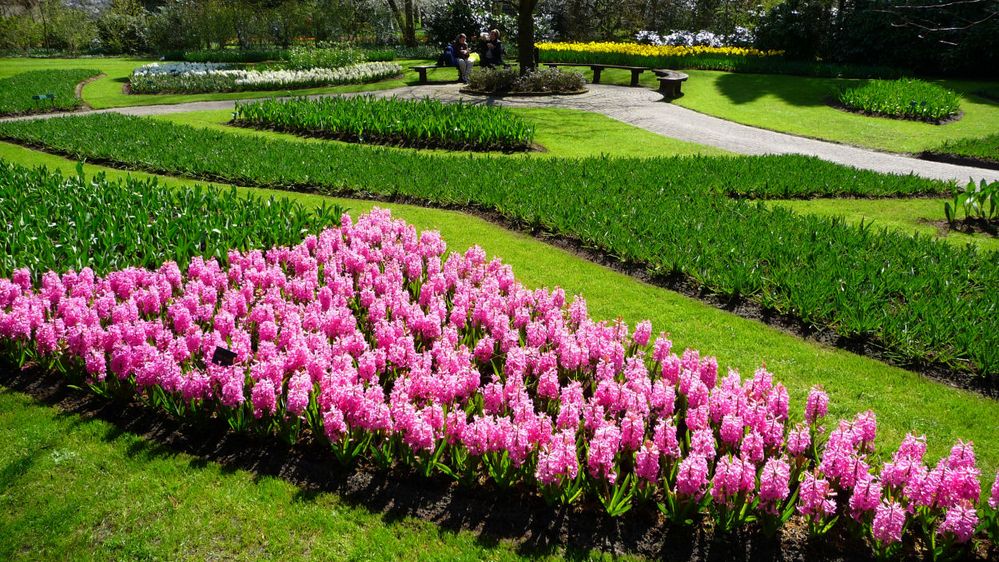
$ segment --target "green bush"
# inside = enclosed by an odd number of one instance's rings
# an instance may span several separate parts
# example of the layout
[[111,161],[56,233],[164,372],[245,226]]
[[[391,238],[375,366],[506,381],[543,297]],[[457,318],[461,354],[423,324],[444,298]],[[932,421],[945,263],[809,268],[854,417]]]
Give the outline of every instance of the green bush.
[[[54,70],[32,71],[19,74],[0,80],[0,116],[44,112],[55,110],[69,111],[81,107],[82,101],[76,97],[75,90],[78,83],[100,74],[99,70],[74,69],[70,70]],[[53,101],[45,100],[37,101],[33,99],[34,95],[51,93],[55,96]]]
[[468,88],[478,92],[501,93],[576,93],[584,89],[586,82],[581,73],[551,68],[537,69],[522,76],[518,70],[513,68],[478,68],[473,71]]
[[[328,143],[306,143],[246,136],[121,115],[103,114],[70,118],[76,123],[43,121],[0,123],[0,136],[75,157],[110,161],[120,166],[249,185],[420,200],[435,204],[488,210],[533,229],[555,233],[662,277],[678,277],[722,298],[749,298],[768,310],[792,315],[808,325],[827,328],[846,338],[871,338],[897,361],[940,363],[973,370],[992,381],[999,371],[999,258],[970,246],[959,248],[930,239],[847,225],[841,220],[797,215],[788,210],[724,196],[788,197],[793,196],[949,194],[954,184],[913,177],[867,172],[797,155],[636,159],[546,159],[495,157],[468,158]],[[143,143],[122,143],[128,138],[142,139]]]
[[153,180],[110,181],[103,174],[88,178],[77,176],[65,177],[41,168],[34,170],[0,161],[0,223],[19,227],[0,229],[0,277],[9,277],[15,268],[29,267],[36,278],[51,268],[60,271],[90,267],[100,274],[132,266],[156,268],[166,261],[176,261],[182,268],[195,256],[216,257],[225,263],[229,249],[247,250],[299,243],[304,235],[336,224],[344,209],[334,206],[308,209],[285,198],[264,198],[240,195],[234,190],[199,186],[181,189],[166,188]]
[[900,79],[898,80],[872,80],[862,85],[841,91],[838,97],[840,103],[850,109],[870,114],[915,120],[932,121],[937,122],[957,114],[959,107],[959,96],[954,92],[935,84],[916,79]]
[[361,96],[350,98],[295,99],[237,103],[234,113],[234,124],[362,143],[417,147],[480,150],[529,150],[533,141],[534,127],[506,108],[458,103],[444,103],[433,99],[409,100]]

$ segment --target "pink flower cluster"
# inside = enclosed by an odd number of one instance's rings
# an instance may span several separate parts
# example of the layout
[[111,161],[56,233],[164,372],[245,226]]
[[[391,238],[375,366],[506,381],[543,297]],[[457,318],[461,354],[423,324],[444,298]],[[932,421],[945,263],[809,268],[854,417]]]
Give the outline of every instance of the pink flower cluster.
[[[83,365],[92,383],[127,385],[146,398],[156,389],[189,407],[206,409],[221,417],[239,415],[270,428],[306,423],[335,446],[366,447],[362,454],[389,453],[397,462],[432,462],[448,474],[513,475],[513,481],[550,489],[588,478],[590,494],[631,483],[657,501],[670,496],[676,505],[754,506],[762,516],[796,512],[816,523],[843,513],[868,526],[877,541],[898,542],[910,518],[937,516],[936,533],[960,543],[971,539],[978,520],[979,475],[971,444],[960,443],[932,469],[924,465],[925,441],[910,436],[879,473],[869,463],[877,428],[872,411],[840,422],[827,434],[821,424],[828,411],[829,397],[819,388],[808,396],[802,423],[791,423],[788,390],[763,367],[746,380],[733,370],[722,376],[715,360],[690,349],[676,354],[667,336],[652,337],[652,324],[641,321],[633,332],[622,322],[594,322],[582,298],[567,300],[563,290],[529,290],[517,282],[510,268],[477,248],[450,254],[438,233],[418,231],[378,209],[291,247],[229,254],[226,268],[214,260],[193,260],[185,273],[171,262],[156,270],[126,269],[100,277],[89,271],[44,274],[38,289],[25,269],[0,282],[0,338],[43,356],[75,358]],[[218,365],[210,359],[218,346],[236,353],[233,365]],[[994,511],[999,503],[999,479],[987,507]]]

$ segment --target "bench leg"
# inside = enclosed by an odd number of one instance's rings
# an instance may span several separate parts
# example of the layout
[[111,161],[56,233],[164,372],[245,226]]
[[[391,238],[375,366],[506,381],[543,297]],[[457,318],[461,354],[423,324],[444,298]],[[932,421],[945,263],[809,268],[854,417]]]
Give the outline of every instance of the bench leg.
[[601,75],[602,69],[601,67],[592,67],[593,73],[593,83],[595,84],[599,84]]
[[632,70],[631,83],[630,82],[631,87],[637,87],[639,84],[639,76],[644,71],[640,70]]
[[427,74],[427,69],[423,68],[419,69],[416,69],[419,75],[419,83],[422,84],[426,84],[428,83]]

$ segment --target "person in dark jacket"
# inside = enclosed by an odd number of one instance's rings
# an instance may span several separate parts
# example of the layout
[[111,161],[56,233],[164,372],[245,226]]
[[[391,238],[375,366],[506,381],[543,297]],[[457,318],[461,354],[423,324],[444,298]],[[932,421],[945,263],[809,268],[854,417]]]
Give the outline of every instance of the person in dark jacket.
[[462,33],[455,40],[451,45],[456,65],[459,71],[459,81],[468,84],[471,71],[474,63],[470,58],[471,51],[466,35]]
[[496,28],[490,31],[488,39],[485,43],[482,55],[482,63],[484,67],[491,68],[504,65],[503,57],[505,53],[501,38],[500,33]]

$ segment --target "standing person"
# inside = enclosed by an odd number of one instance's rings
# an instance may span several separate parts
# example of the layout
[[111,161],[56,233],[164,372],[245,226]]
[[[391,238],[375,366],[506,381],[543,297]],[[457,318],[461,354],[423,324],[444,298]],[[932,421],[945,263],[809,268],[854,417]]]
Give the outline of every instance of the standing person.
[[502,43],[500,33],[496,28],[489,32],[488,40],[485,44],[485,49],[483,55],[483,66],[492,68],[504,65],[503,57],[505,53]]
[[474,63],[470,58],[471,51],[466,35],[463,33],[458,35],[454,43],[452,44],[456,65],[459,71],[459,81],[468,84],[471,71]]

